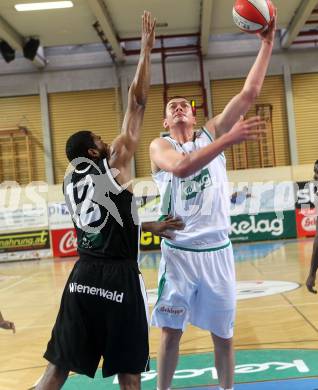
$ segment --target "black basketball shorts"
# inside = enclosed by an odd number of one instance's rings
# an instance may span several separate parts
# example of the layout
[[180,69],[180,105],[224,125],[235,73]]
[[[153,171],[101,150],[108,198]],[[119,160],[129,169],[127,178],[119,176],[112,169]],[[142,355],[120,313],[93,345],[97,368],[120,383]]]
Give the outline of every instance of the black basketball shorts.
[[79,260],[74,267],[65,286],[58,315],[44,357],[50,362],[58,367],[94,378],[101,356],[103,358],[102,370],[104,378],[119,373],[127,373],[136,374],[149,370],[148,317],[148,311],[145,288],[137,263],[130,261],[110,262]]

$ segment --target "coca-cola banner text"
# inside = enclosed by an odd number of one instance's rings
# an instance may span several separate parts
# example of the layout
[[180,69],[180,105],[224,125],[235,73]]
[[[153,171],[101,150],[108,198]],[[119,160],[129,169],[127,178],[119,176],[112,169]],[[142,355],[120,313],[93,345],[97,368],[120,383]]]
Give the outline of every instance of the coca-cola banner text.
[[76,233],[74,227],[69,229],[65,229],[53,230],[51,232],[51,237],[53,253],[53,257],[68,257],[77,256],[77,242]]

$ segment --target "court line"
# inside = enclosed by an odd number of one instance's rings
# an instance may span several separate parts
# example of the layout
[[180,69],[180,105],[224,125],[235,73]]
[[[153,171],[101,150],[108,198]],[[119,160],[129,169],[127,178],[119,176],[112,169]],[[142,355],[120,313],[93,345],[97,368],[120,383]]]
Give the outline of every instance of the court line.
[[[273,305],[271,306],[263,306],[240,308],[236,311],[239,313],[242,311],[257,311],[266,309],[285,308],[291,306],[289,305]],[[317,306],[318,304],[318,300],[317,303],[303,303],[296,306]],[[272,297],[276,295],[280,295],[284,296],[282,293],[280,294],[275,294],[267,296],[259,297],[254,297],[257,298],[265,298],[270,296]],[[247,300],[242,300],[239,302],[245,302],[251,301],[246,299]],[[289,300],[286,299],[287,302],[290,303]]]
[[263,271],[261,271],[261,269],[257,267],[254,261],[249,261],[250,264],[262,275],[264,275]]
[[312,328],[318,333],[318,329],[296,306],[282,293],[282,296],[294,309]]
[[[318,339],[311,340],[301,340],[285,341],[263,342],[257,343],[235,344],[234,347],[236,351],[241,351],[248,350],[252,349],[249,347],[259,347],[260,345],[265,346],[263,345],[274,346],[280,344],[308,343],[318,342]],[[210,349],[212,348],[212,343],[209,347],[203,348],[204,347],[198,348],[192,348],[182,349],[179,354],[194,354],[200,352],[214,352]],[[290,347],[285,348],[280,348],[278,349],[291,350],[315,350],[315,348],[311,347],[304,348]],[[193,340],[187,340],[186,342],[182,342],[183,345],[190,343],[188,342],[193,342]],[[196,336],[195,340],[202,339],[204,338],[204,336],[197,338]],[[260,350],[272,349],[270,348],[262,348],[264,347],[258,349]],[[236,349],[240,347],[242,349]]]
[[26,281],[27,280],[28,280],[42,273],[43,272],[38,272],[34,274],[33,274],[28,277],[22,279],[10,285],[3,288],[0,288],[0,292],[7,290]]
[[0,371],[0,375],[3,374],[11,372],[15,372],[25,370],[36,369],[40,368],[44,368],[48,365],[40,365],[38,366],[33,366],[20,368],[12,369],[8,370]]

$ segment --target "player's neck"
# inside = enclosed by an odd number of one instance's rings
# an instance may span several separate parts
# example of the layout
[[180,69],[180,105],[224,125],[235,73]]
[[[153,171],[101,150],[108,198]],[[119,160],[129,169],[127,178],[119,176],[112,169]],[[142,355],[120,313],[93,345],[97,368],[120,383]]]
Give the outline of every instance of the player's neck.
[[187,142],[192,141],[194,136],[194,129],[191,125],[191,127],[179,126],[177,126],[170,129],[170,136],[176,141],[181,144],[183,144]]

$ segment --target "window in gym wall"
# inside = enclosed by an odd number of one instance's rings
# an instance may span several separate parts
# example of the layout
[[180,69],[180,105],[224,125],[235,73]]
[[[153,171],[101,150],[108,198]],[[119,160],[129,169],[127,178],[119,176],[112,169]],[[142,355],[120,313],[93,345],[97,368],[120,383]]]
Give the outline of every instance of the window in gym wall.
[[317,134],[318,112],[317,108],[318,96],[318,73],[310,73],[308,74],[296,74],[292,76],[294,104],[296,127],[296,132],[298,152],[299,164],[312,164],[317,160],[318,150],[315,135]]
[[[288,121],[287,117],[285,97],[283,76],[269,76],[265,78],[264,84],[260,95],[255,104],[247,114],[247,118],[256,114],[258,105],[259,111],[267,115],[268,111],[271,111],[273,136],[268,139],[265,145],[261,145],[257,142],[247,142],[246,144],[236,145],[225,152],[227,160],[227,169],[233,169],[256,168],[263,166],[282,166],[290,164],[290,159],[288,129]],[[214,115],[221,113],[227,103],[237,94],[238,94],[243,86],[245,79],[229,79],[227,80],[213,80],[211,83],[212,105]]]
[[94,90],[73,92],[53,93],[49,94],[49,105],[51,126],[53,155],[53,162],[55,178],[55,183],[62,183],[68,162],[65,153],[65,145],[69,136],[78,131],[83,130],[90,130],[98,135],[100,135],[105,143],[110,143],[120,132],[122,120],[122,114],[116,89],[104,89],[102,90]]
[[[40,98],[37,94],[30,96],[7,97],[1,98],[0,111],[0,137],[1,137],[1,130],[5,131],[9,129],[14,130],[11,135],[0,138],[0,176],[0,181],[10,180],[14,180],[21,184],[26,184],[30,181],[46,181],[45,171],[44,154],[41,115]],[[23,127],[27,128],[29,140],[17,128]],[[29,151],[27,143],[29,144]]]

